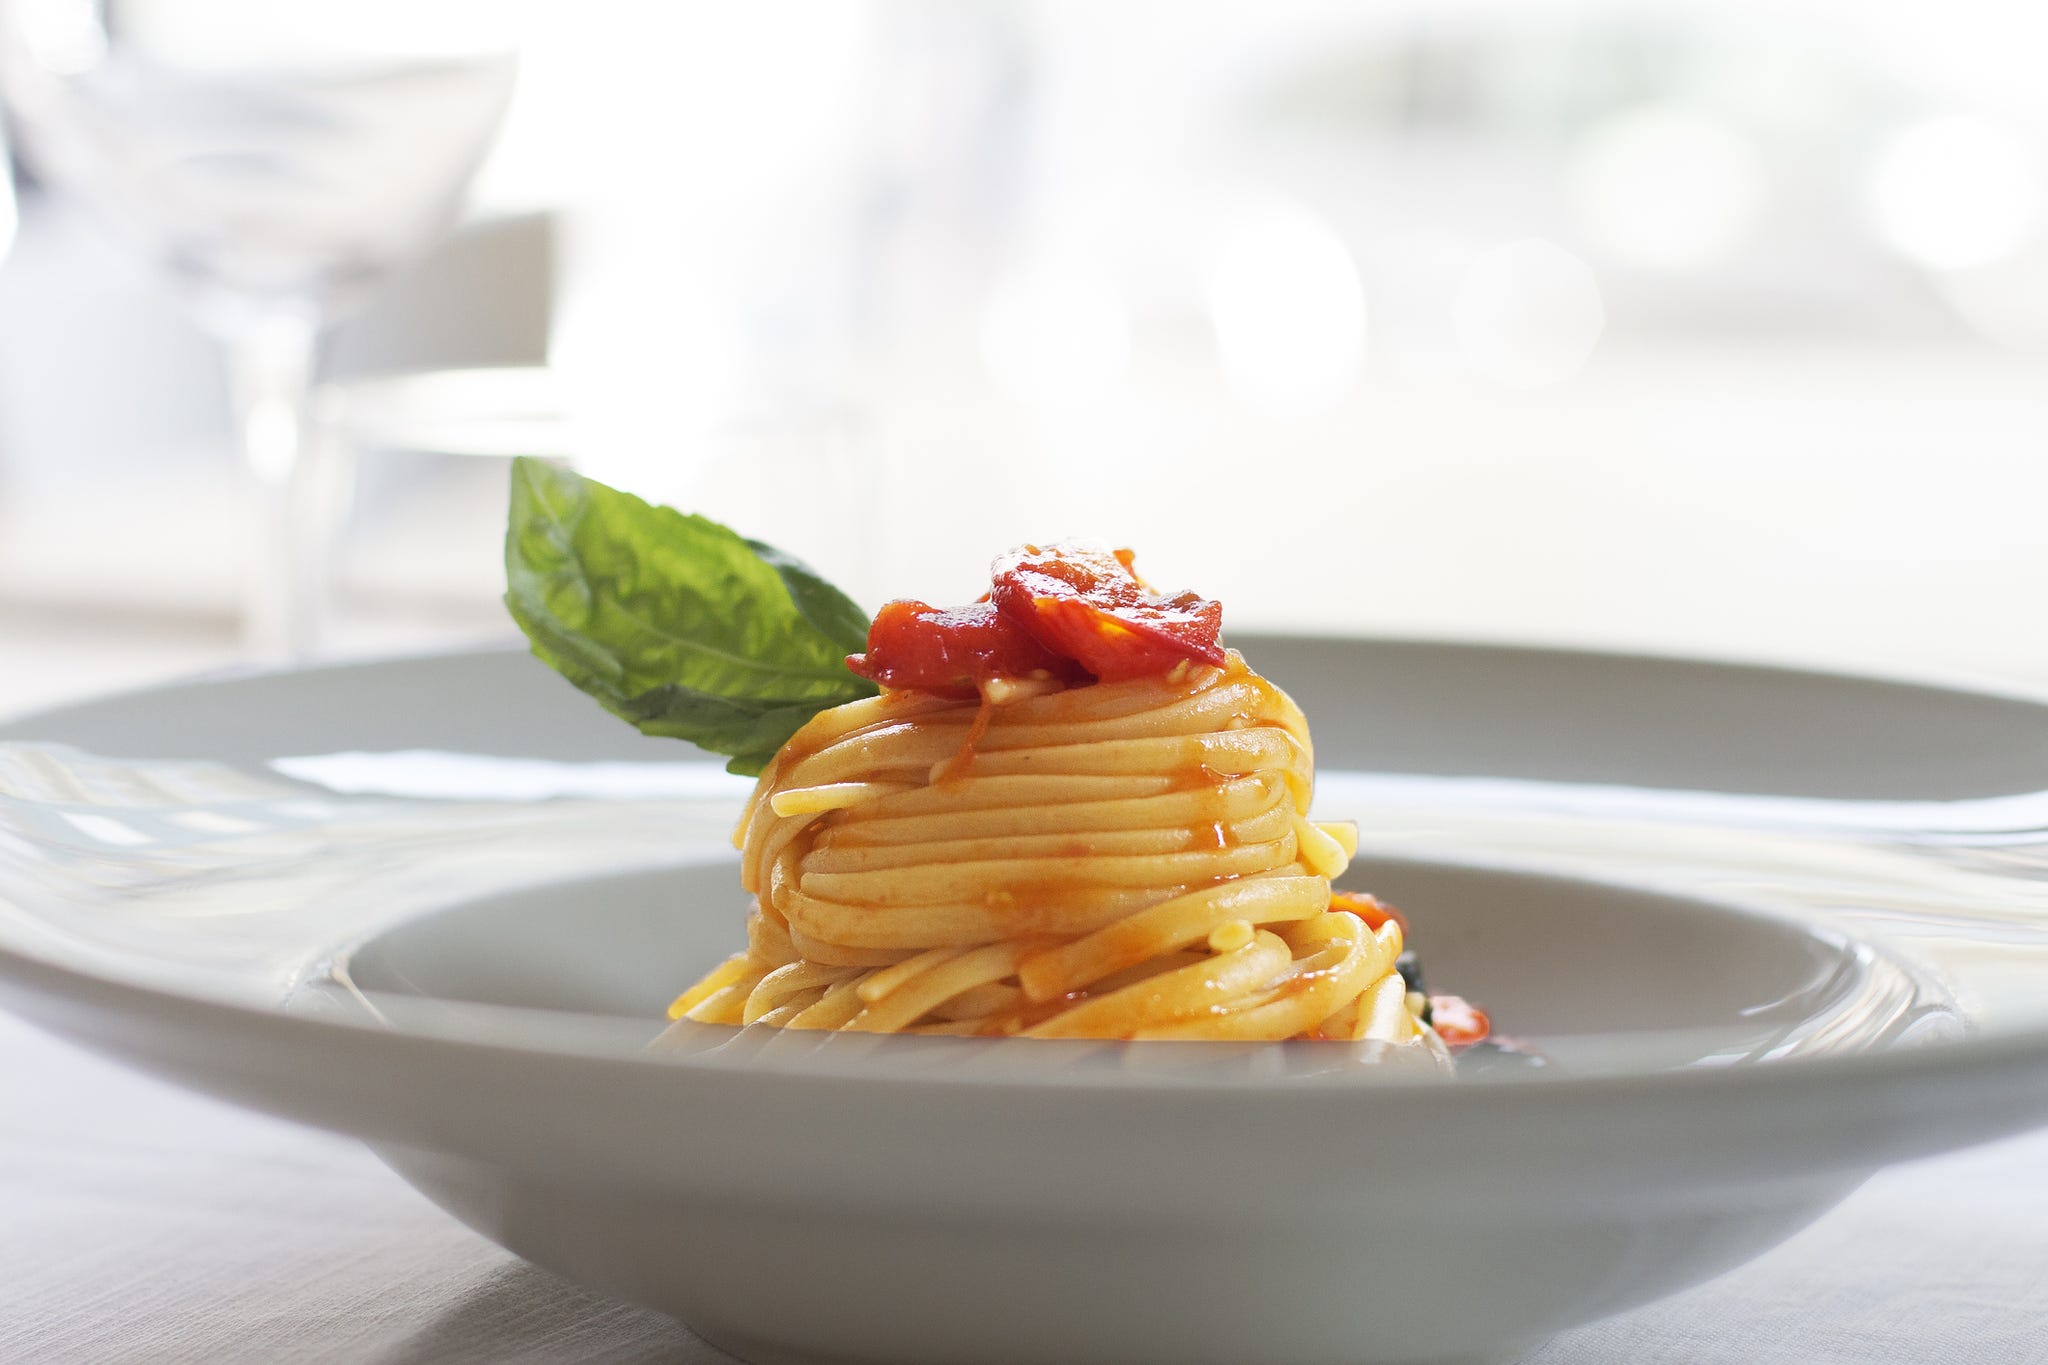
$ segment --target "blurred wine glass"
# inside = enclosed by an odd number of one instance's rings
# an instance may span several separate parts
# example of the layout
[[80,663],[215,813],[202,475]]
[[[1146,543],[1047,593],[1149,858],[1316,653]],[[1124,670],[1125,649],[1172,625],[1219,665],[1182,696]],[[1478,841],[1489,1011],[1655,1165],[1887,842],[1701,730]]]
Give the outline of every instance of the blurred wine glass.
[[4,261],[11,250],[17,226],[17,215],[11,165],[5,126],[0,124],[0,261]]
[[0,92],[14,116],[21,149],[46,182],[96,211],[180,289],[197,321],[223,345],[241,455],[262,507],[244,589],[243,626],[248,653],[271,660],[305,656],[315,639],[336,502],[343,494],[317,449],[309,399],[323,329],[448,227],[506,109],[517,65],[515,6],[499,0],[0,0]]

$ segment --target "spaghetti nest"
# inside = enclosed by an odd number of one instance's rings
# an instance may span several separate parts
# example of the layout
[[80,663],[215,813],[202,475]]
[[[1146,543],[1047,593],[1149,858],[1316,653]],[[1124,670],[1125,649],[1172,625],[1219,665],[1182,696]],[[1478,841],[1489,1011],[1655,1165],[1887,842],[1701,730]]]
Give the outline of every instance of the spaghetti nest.
[[1400,930],[1332,904],[1331,882],[1355,850],[1355,830],[1307,820],[1314,768],[1307,725],[1295,703],[1229,652],[1222,667],[1183,665],[1169,674],[1039,694],[997,682],[977,702],[898,690],[824,711],[795,735],[762,774],[739,830],[744,888],[755,896],[746,949],[676,1000],[671,1017],[794,1028],[1079,1038],[1370,1039],[1398,1042],[1423,1036],[1399,972]]

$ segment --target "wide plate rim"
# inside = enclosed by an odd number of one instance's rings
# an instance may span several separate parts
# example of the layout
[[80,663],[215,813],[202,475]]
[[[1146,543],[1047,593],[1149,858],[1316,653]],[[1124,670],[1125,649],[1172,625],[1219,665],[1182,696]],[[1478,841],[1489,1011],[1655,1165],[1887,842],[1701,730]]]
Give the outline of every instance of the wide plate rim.
[[[1477,654],[1489,653],[1534,658],[1656,664],[1765,677],[1891,688],[2048,709],[2048,682],[2032,685],[2013,679],[1928,667],[1912,670],[1848,664],[1823,666],[1761,655],[1718,654],[1505,636],[1499,638],[1418,633],[1328,632],[1288,629],[1233,632],[1230,643],[1336,644]],[[17,729],[46,726],[105,707],[218,685],[280,679],[305,674],[333,674],[487,656],[531,656],[532,650],[515,639],[455,643],[441,648],[392,650],[302,664],[237,664],[188,672],[146,684],[0,714],[0,744],[12,741]]]
[[[2012,1029],[1877,1053],[1797,1058],[1735,1067],[1545,1077],[1533,1082],[1493,1081],[1461,1085],[1392,1079],[1314,1088],[1322,1095],[1369,1093],[1445,1106],[1665,1102],[1681,1097],[1776,1094],[1801,1087],[1895,1086],[2048,1067],[2048,1027]],[[198,1010],[243,1029],[271,1030],[280,1040],[347,1040],[371,1048],[397,1040],[513,1059],[523,1056],[629,1067],[645,1077],[702,1075],[706,1069],[670,1059],[552,1049],[418,1029],[396,1031],[349,1018],[314,1018],[81,970],[0,944],[0,982],[37,997],[91,1007],[121,1001],[137,1009]],[[1639,661],[1852,684],[1873,684],[2039,707],[2048,715],[2048,692],[1957,685],[1909,677],[1657,652],[1426,636],[1247,632],[1245,638],[1503,653],[1583,660]],[[525,649],[507,642],[405,652],[298,667],[244,668],[202,674],[0,718],[0,745],[16,739],[21,727],[47,728],[95,710],[228,683],[380,669],[489,655],[522,655]],[[1287,1080],[1240,1079],[1223,1086],[1201,1082],[1133,1087],[1061,1084],[1056,1077],[1017,1076],[950,1086],[968,1093],[1017,1088],[1116,1098],[1199,1089],[1215,1096],[1269,1096]],[[914,1087],[949,1084],[927,1078],[893,1082]],[[779,1077],[795,1085],[819,1079],[799,1073]],[[2043,1100],[2040,1120],[2048,1120],[2048,1099]]]

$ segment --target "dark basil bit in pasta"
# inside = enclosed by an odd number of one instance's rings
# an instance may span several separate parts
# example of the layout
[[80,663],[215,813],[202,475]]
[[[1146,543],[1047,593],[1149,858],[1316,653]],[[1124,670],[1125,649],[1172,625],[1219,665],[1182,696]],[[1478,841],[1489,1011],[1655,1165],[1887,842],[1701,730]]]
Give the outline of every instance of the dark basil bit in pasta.
[[1396,959],[1395,968],[1402,976],[1409,992],[1428,993],[1418,956],[1413,950],[1405,950]]

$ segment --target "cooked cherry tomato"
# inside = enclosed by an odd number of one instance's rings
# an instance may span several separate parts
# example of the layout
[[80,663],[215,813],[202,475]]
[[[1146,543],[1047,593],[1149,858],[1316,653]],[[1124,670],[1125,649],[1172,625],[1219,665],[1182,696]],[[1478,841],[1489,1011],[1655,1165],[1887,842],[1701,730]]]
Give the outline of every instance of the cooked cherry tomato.
[[1490,1032],[1490,1019],[1484,1011],[1455,995],[1434,995],[1429,998],[1432,1009],[1432,1026],[1445,1044],[1453,1048],[1469,1046],[1486,1038]]
[[993,678],[1022,678],[1040,672],[1071,681],[1075,673],[1072,663],[1057,656],[986,600],[963,607],[942,609],[911,599],[886,603],[870,626],[866,653],[848,657],[847,663],[852,672],[888,687],[913,688],[954,696],[976,696],[978,682]]
[[998,558],[993,568],[992,597],[997,607],[1053,651],[1074,661],[1099,680],[1112,681],[1166,672],[1184,659],[1220,666],[1225,658],[1220,642],[1221,604],[1186,591],[1170,597],[1151,593],[1133,571],[1131,553],[1071,545],[1026,546]]
[[1050,547],[1027,546],[996,561],[991,596],[964,608],[941,609],[911,599],[887,603],[871,625],[866,652],[847,659],[851,671],[884,685],[965,697],[974,695],[980,681],[1046,675],[1070,684],[1162,674],[1185,660],[1221,665],[1220,604],[1191,594],[1154,595],[1133,572],[1131,552],[1057,544]]
[[1381,926],[1390,920],[1400,926],[1404,941],[1410,934],[1409,924],[1402,913],[1396,908],[1368,894],[1334,890],[1331,894],[1330,909],[1347,911],[1357,916],[1376,932]]

